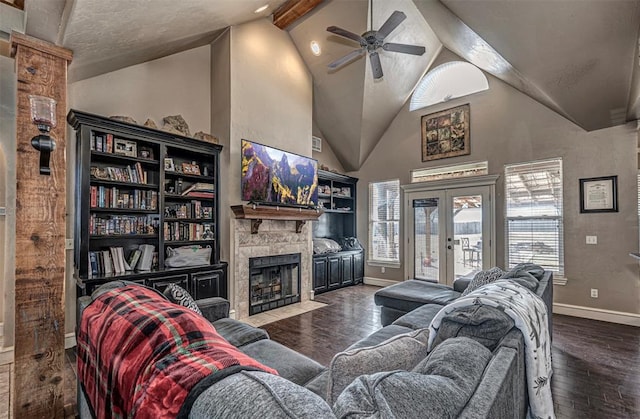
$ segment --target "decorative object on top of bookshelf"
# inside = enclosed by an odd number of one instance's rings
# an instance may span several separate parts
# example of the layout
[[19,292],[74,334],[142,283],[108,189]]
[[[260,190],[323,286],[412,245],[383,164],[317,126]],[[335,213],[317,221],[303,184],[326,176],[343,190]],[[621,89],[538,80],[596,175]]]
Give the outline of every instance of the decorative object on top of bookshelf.
[[182,171],[184,174],[195,175],[200,175],[200,169],[198,165],[197,165],[195,161],[190,162],[192,163],[183,162],[182,165]]
[[421,120],[422,150],[422,162],[470,154],[470,138],[469,133],[470,111],[470,105],[467,104],[434,113],[422,116]]
[[579,179],[580,185],[580,213],[587,213],[618,212],[617,181],[617,176],[606,176],[600,177]]
[[158,129],[158,127],[154,120],[148,117],[144,124],[145,127],[153,128],[154,129]]
[[113,115],[115,116],[111,116],[108,118],[113,119],[119,121],[133,124],[137,124],[137,121],[133,118],[129,116],[125,116]]
[[169,132],[178,134],[183,135],[189,137],[191,136],[188,124],[181,115],[175,115],[171,116],[167,116],[163,118],[163,125],[162,130]]
[[173,159],[168,157],[165,157],[164,160],[164,170],[167,171],[175,171],[175,167]]
[[137,146],[136,142],[122,139],[118,138],[114,138],[113,153],[116,154],[124,155],[128,157],[137,157]]
[[219,142],[218,138],[213,135],[200,131],[199,131],[194,134],[193,138],[215,144],[219,144]]

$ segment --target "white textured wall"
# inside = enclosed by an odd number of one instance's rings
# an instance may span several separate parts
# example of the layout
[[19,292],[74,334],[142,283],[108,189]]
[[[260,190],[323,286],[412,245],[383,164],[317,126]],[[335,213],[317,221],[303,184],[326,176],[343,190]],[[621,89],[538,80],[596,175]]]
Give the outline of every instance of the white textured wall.
[[[276,147],[286,151],[308,156],[312,155],[311,147],[312,127],[312,78],[287,32],[277,29],[268,19],[261,19],[242,25],[232,27],[229,35],[230,51],[230,100],[229,163],[227,175],[227,192],[228,204],[221,203],[221,221],[231,222],[229,205],[241,204],[240,195],[240,140],[245,139]],[[230,296],[233,295],[234,272],[230,268]],[[311,229],[306,229],[301,234],[308,234],[308,246],[311,247]],[[235,266],[234,254],[230,250],[229,267]],[[230,243],[230,249],[234,249],[234,243]],[[233,241],[232,233],[229,241]]]
[[[488,160],[490,174],[503,174],[505,164],[559,157],[563,158],[565,275],[568,279],[567,286],[555,286],[555,302],[560,303],[630,313],[640,313],[640,283],[638,263],[627,254],[632,251],[638,252],[637,163],[637,138],[635,124],[588,132],[495,78],[488,76],[490,89],[484,92],[412,112],[408,111],[408,104],[401,110],[359,172],[352,174],[360,178],[358,198],[358,236],[367,243],[368,189],[369,182],[399,178],[402,185],[410,182],[410,169]],[[421,159],[420,116],[470,102],[470,155],[423,163]],[[619,213],[579,214],[579,178],[618,175]],[[496,203],[497,264],[504,267],[504,182],[502,177],[498,179]],[[395,280],[402,280],[404,269],[387,269],[383,275],[378,268],[366,266],[365,276]],[[446,50],[434,65],[458,58]],[[598,245],[585,245],[585,235],[598,235]],[[599,288],[599,299],[590,298],[590,288]]]

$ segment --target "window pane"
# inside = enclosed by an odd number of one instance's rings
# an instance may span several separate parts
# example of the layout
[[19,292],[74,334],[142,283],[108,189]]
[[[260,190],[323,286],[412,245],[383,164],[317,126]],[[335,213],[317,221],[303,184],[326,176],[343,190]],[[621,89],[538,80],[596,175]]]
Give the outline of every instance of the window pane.
[[562,163],[561,159],[546,160],[505,166],[506,226],[506,238],[507,266],[511,268],[517,264],[526,262],[538,264],[563,276],[563,226]]
[[381,262],[386,262],[399,263],[399,229],[400,207],[400,195],[399,180],[373,183],[369,184],[369,260]]

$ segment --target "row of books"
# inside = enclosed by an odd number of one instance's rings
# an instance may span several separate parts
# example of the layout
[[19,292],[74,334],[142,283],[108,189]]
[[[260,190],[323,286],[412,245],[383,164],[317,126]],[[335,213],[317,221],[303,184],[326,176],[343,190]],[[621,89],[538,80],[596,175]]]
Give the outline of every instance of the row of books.
[[92,166],[90,170],[91,176],[92,178],[102,180],[107,180],[140,184],[148,184],[148,172],[142,168],[140,162],[137,162],[132,168],[129,164],[124,167],[107,166],[105,167]]
[[96,151],[109,153],[113,153],[114,138],[112,134],[96,133],[92,132],[90,142],[90,148],[92,151]]
[[202,224],[198,223],[174,222],[164,222],[164,237],[165,241],[185,241],[206,240],[214,239],[214,225],[211,223],[206,223]]
[[140,248],[130,251],[129,258],[125,258],[123,247],[110,247],[106,249],[89,252],[89,264],[92,275],[122,274],[128,271],[138,270],[139,271],[147,271],[152,269],[154,261],[154,257],[157,258],[157,253],[154,245],[143,244],[138,247]]
[[213,208],[209,206],[202,206],[201,201],[195,200],[187,203],[173,204],[165,204],[165,216],[173,218],[185,218],[208,219],[212,219]]
[[93,236],[104,235],[117,235],[140,234],[157,234],[159,223],[157,215],[138,216],[122,215],[111,216],[107,218],[103,218],[95,214],[91,214],[89,222],[89,234]]
[[157,209],[158,192],[149,190],[123,190],[117,187],[94,186],[90,187],[90,204],[91,208],[117,208],[130,209],[153,210]]

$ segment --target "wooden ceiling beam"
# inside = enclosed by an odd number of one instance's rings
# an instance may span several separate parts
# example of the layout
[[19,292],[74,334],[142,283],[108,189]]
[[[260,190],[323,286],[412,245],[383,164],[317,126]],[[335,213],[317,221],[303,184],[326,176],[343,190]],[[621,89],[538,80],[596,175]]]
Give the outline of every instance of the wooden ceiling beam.
[[0,3],[2,3],[16,8],[22,10],[24,10],[24,0],[15,0],[11,1],[7,0],[0,0]]
[[275,11],[273,17],[273,24],[283,30],[288,27],[296,21],[319,5],[324,0],[288,0]]

